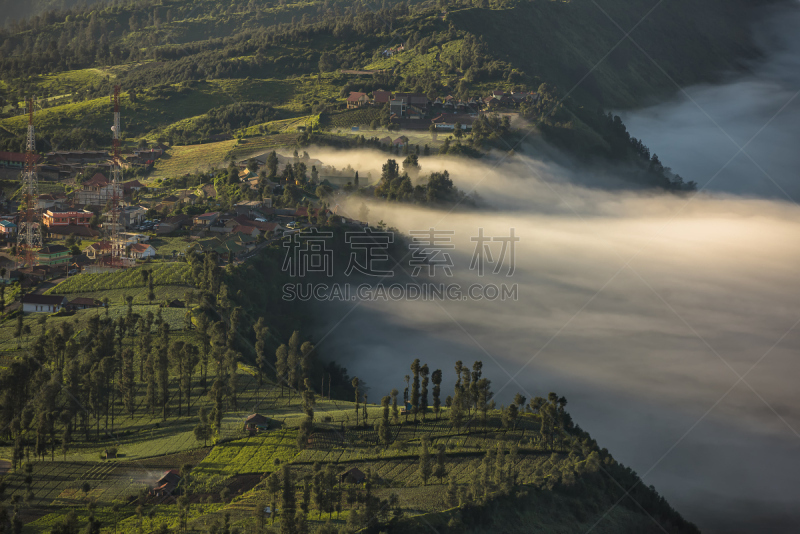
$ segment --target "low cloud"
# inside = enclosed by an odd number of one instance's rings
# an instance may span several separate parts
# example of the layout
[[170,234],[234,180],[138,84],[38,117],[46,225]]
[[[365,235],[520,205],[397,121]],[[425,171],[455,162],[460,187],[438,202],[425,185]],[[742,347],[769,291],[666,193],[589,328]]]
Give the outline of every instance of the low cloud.
[[[614,192],[574,185],[574,171],[519,157],[499,163],[422,158],[423,173],[448,168],[460,190],[476,190],[490,208],[476,211],[440,210],[354,198],[341,208],[354,214],[363,200],[369,204],[371,222],[382,220],[404,233],[431,228],[453,231],[454,278],[434,281],[457,282],[464,287],[477,282],[518,283],[519,301],[373,302],[318,305],[330,319],[318,328],[324,354],[357,372],[372,388],[375,398],[403,385],[402,379],[414,357],[445,371],[444,394],[452,393],[454,362],[481,360],[501,404],[520,391],[528,397],[555,391],[568,397],[573,417],[621,461],[633,467],[690,518],[710,532],[727,530],[730,523],[722,520],[726,508],[744,499],[763,512],[787,494],[797,493],[800,467],[793,467],[800,440],[789,427],[800,428],[796,391],[800,329],[790,330],[800,318],[800,287],[796,267],[800,262],[800,207],[784,202],[702,193],[693,197],[649,192]],[[518,237],[515,275],[478,277],[469,267],[479,227],[488,236],[507,236],[513,227]],[[378,152],[322,154],[312,154],[328,163],[337,157],[376,177],[387,156]],[[744,380],[727,392],[763,357]],[[764,486],[752,492],[754,478]],[[407,282],[404,274],[393,281]]]

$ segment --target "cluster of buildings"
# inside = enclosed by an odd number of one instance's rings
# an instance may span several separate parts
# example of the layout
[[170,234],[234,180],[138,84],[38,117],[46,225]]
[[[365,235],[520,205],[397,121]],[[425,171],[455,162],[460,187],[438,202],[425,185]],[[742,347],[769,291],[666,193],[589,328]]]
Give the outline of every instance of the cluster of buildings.
[[[56,151],[47,153],[37,166],[37,172],[44,175],[57,174],[59,179],[74,178],[90,168],[99,168],[110,173],[113,167],[113,163],[110,154],[103,150],[91,151],[83,150],[81,151]],[[120,155],[121,164],[127,168],[136,167],[147,168],[153,165],[155,161],[163,156],[169,147],[159,144],[152,148],[138,149],[128,153]]]
[[351,92],[348,96],[346,102],[348,109],[355,109],[367,106],[389,106],[390,120],[402,128],[411,129],[429,129],[432,123],[437,130],[453,130],[457,122],[465,130],[471,129],[472,123],[483,112],[502,109],[513,109],[527,103],[535,103],[539,97],[538,93],[525,91],[516,92],[494,91],[485,97],[476,96],[463,101],[450,95],[429,99],[427,95],[420,93],[392,93],[388,91],[375,90],[371,97],[365,92]]

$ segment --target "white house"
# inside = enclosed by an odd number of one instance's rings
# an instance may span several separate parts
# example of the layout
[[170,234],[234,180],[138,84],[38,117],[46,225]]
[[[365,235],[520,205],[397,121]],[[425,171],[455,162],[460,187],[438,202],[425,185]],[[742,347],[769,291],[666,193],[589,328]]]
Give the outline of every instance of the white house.
[[145,259],[155,257],[156,253],[155,248],[151,245],[144,243],[138,243],[130,246],[130,256],[134,258],[141,259]]
[[57,295],[47,295],[29,294],[22,297],[23,313],[39,312],[52,313],[58,312],[67,302],[66,297]]

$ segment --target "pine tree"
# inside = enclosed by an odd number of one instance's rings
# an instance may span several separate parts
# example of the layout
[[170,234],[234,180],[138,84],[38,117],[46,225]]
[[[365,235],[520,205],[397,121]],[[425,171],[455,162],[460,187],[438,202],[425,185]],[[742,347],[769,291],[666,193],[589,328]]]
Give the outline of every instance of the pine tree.
[[157,403],[156,359],[156,355],[155,351],[151,351],[146,358],[145,368],[146,390],[146,398],[148,411],[153,416]]
[[269,334],[269,330],[263,317],[260,316],[254,327],[256,338],[255,350],[256,352],[256,366],[258,374],[258,383],[259,387],[263,385],[263,376],[267,367],[266,344]]
[[431,380],[434,385],[433,390],[433,409],[436,418],[438,421],[441,407],[441,401],[440,397],[441,391],[442,371],[438,369],[432,372]]
[[198,350],[196,346],[187,342],[183,349],[185,353],[184,360],[184,370],[180,384],[182,393],[186,395],[187,416],[191,416],[191,403],[192,381],[195,370],[200,360],[198,354]]
[[428,393],[429,373],[429,369],[426,363],[420,369],[421,381],[420,404],[419,410],[422,415],[424,421],[428,410]]
[[299,331],[294,331],[288,343],[288,378],[289,386],[299,391],[301,389],[302,381],[300,370],[300,361],[301,357],[300,348],[300,335]]
[[158,382],[160,393],[159,401],[162,407],[162,419],[166,421],[168,412],[169,390],[169,323],[163,321],[159,327],[159,342],[156,357],[156,363],[158,374]]
[[304,383],[305,379],[310,377],[312,353],[314,349],[314,345],[307,341],[300,346],[300,374],[301,378],[300,382]]
[[462,388],[460,385],[456,385],[455,389],[455,393],[450,411],[450,415],[451,425],[455,427],[456,431],[460,431],[463,421],[464,414],[463,409],[464,404],[463,397]]
[[425,486],[432,473],[431,457],[429,451],[429,441],[427,437],[424,437],[421,444],[422,450],[419,459],[418,473],[423,482]]
[[439,478],[441,485],[443,478],[447,475],[446,468],[446,462],[445,447],[442,443],[438,447],[437,459],[437,463],[436,467],[433,472],[433,476]]
[[392,424],[399,424],[400,422],[399,417],[399,413],[397,401],[397,397],[399,393],[397,389],[392,389],[390,393],[392,400]]
[[383,410],[382,418],[378,430],[378,436],[381,443],[385,448],[388,448],[390,441],[389,412],[389,406],[390,396],[384,396],[381,403]]
[[412,411],[414,415],[414,421],[416,422],[419,410],[420,396],[420,359],[416,359],[412,362],[411,369],[413,374],[413,378],[411,398]]
[[459,505],[458,491],[458,487],[456,483],[455,478],[451,475],[449,479],[446,495],[446,502],[450,507],[454,507]]
[[201,407],[199,413],[199,421],[194,430],[194,435],[197,441],[203,441],[205,446],[207,445],[207,441],[212,437],[212,430],[209,423],[205,407]]
[[134,354],[130,348],[125,348],[122,353],[121,387],[124,405],[129,414],[134,415],[136,394],[135,387]]
[[281,396],[283,396],[283,391],[287,376],[288,356],[288,348],[286,344],[281,344],[276,351],[276,377],[281,389]]
[[297,438],[297,445],[299,449],[304,449],[308,446],[308,442],[313,432],[313,423],[315,400],[314,392],[311,388],[310,379],[306,378],[305,381],[305,387],[302,392],[303,408],[306,415],[305,420],[301,423]]
[[290,467],[288,464],[284,463],[282,467],[281,476],[281,534],[297,534],[295,519],[296,509],[296,505],[295,486]]
[[360,412],[359,411],[360,394],[359,393],[359,381],[358,377],[354,377],[351,382],[351,384],[355,391],[355,424],[358,425]]

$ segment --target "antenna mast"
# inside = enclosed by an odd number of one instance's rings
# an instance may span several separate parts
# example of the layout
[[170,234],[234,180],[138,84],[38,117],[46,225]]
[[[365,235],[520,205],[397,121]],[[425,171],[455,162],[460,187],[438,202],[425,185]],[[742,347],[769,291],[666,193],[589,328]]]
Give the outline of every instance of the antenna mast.
[[35,168],[35,135],[33,122],[34,100],[30,97],[27,102],[28,108],[28,124],[27,143],[23,175],[23,205],[17,237],[17,255],[21,257],[28,268],[33,267],[37,260],[36,250],[42,246],[41,221],[38,202],[39,198],[38,189],[38,180]]
[[121,134],[120,119],[120,93],[121,87],[115,84],[113,94],[110,98],[114,108],[113,121],[113,149],[112,172],[112,195],[111,199],[112,203],[111,215],[109,223],[111,229],[109,234],[112,250],[112,265],[122,264],[121,259],[123,255],[122,244],[119,238],[120,211],[121,187],[120,134]]

